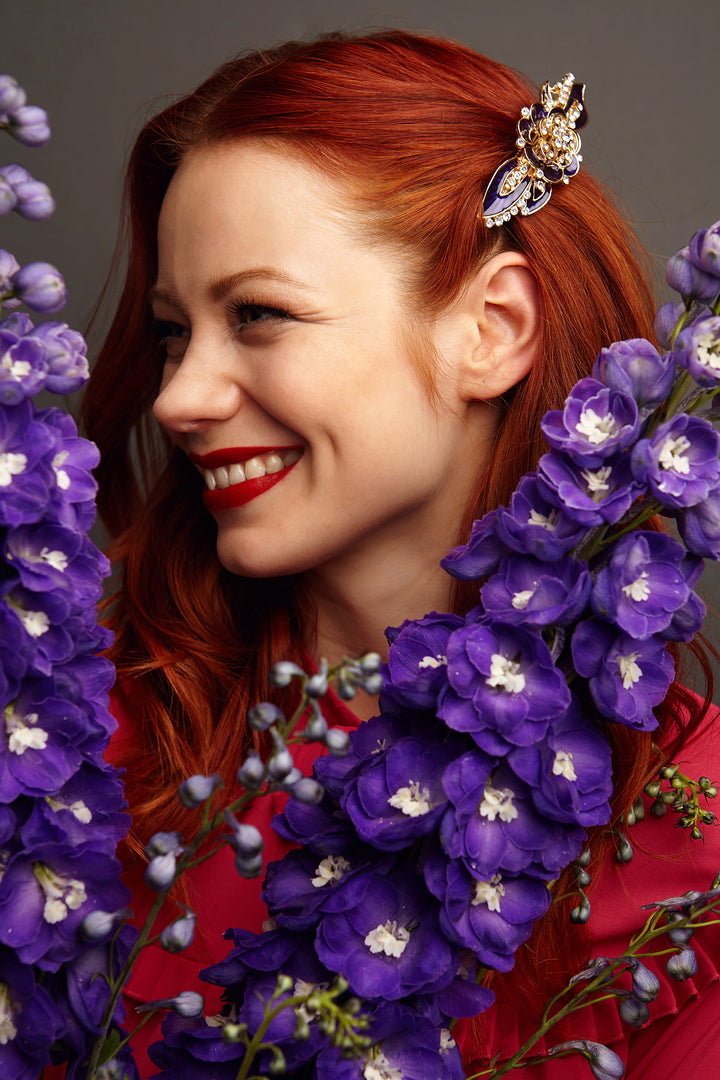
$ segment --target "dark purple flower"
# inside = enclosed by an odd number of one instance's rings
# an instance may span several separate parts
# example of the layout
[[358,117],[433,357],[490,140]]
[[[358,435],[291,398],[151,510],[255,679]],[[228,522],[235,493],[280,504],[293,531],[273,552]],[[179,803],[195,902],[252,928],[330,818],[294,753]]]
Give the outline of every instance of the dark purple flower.
[[67,299],[67,291],[63,277],[53,265],[45,262],[33,262],[20,267],[11,280],[11,286],[15,294],[25,305],[38,312],[45,313],[55,313],[65,306]]
[[559,1044],[549,1049],[548,1054],[552,1056],[565,1053],[570,1050],[579,1052],[588,1062],[592,1073],[596,1080],[620,1080],[624,1076],[625,1066],[618,1054],[604,1045],[585,1039],[576,1039]]
[[634,479],[626,452],[607,459],[600,465],[593,468],[576,464],[568,455],[553,451],[541,457],[538,467],[538,481],[543,495],[554,505],[563,509],[568,516],[587,527],[608,523],[612,524],[620,520],[642,489],[642,485]]
[[441,694],[438,713],[452,729],[469,732],[480,747],[490,754],[504,754],[513,746],[528,745],[543,737],[550,718],[565,711],[570,701],[570,695],[564,676],[554,665],[549,649],[541,638],[521,628],[499,623],[490,625],[474,624],[456,631],[448,641],[448,688]]
[[36,984],[32,968],[19,962],[12,950],[2,948],[0,952],[0,1044],[2,1048],[3,1076],[10,1080],[34,1080],[50,1062],[49,1049],[64,1033],[65,1027],[62,1015],[44,988]]
[[43,145],[49,141],[51,135],[47,114],[41,107],[29,105],[23,105],[13,109],[7,116],[6,125],[9,132],[16,140],[24,145],[34,147]]
[[596,575],[591,600],[593,612],[598,616],[614,624],[634,638],[645,639],[665,629],[670,623],[675,612],[685,604],[690,592],[683,568],[685,551],[682,545],[668,536],[657,532],[639,531],[623,537],[613,545],[609,563]]
[[448,637],[454,630],[463,625],[463,620],[458,616],[448,614],[442,615],[433,612],[419,620],[408,620],[400,627],[391,631],[391,643],[388,654],[388,662],[383,684],[384,694],[391,697],[400,704],[419,709],[435,709],[438,694],[446,680],[447,658],[445,654]]
[[700,230],[694,234],[689,245],[689,256],[694,265],[703,271],[720,279],[720,221],[711,226]]
[[432,832],[443,813],[447,802],[442,783],[442,771],[445,765],[456,757],[463,747],[459,740],[441,742],[438,738],[428,741],[408,737],[393,743],[385,752],[381,752],[366,760],[349,783],[340,801],[341,806],[353,823],[361,839],[382,851],[396,851],[408,846],[415,840]]
[[709,492],[706,498],[678,513],[677,520],[679,530],[687,549],[695,555],[715,559],[720,558],[720,485]]
[[68,627],[69,605],[63,593],[57,590],[40,593],[27,590],[18,584],[5,590],[1,602],[16,619],[15,641],[33,645],[34,651],[31,667],[32,674],[50,675],[54,663],[62,663],[70,659],[75,649],[75,643]]
[[448,860],[439,850],[430,855],[424,866],[424,875],[429,889],[442,903],[440,921],[442,928],[451,940],[473,951],[481,962],[499,971],[509,971],[514,963],[515,951],[530,935],[535,921],[546,912],[550,902],[550,896],[545,882],[525,876],[514,877],[495,874],[488,880],[475,879],[459,860]]
[[542,430],[552,447],[566,453],[579,464],[596,467],[609,457],[631,445],[637,437],[639,426],[638,408],[633,397],[625,392],[608,388],[594,378],[585,378],[578,382],[567,397],[564,409],[547,412],[541,424]]
[[222,1035],[222,1021],[216,1018],[185,1019],[170,1011],[162,1022],[162,1040],[152,1044],[148,1051],[151,1061],[163,1071],[154,1074],[156,1080],[235,1080],[245,1051],[244,1043],[226,1042]]
[[360,903],[369,882],[368,870],[382,867],[381,857],[365,848],[358,846],[344,853],[322,856],[307,849],[289,852],[283,859],[269,863],[267,867],[262,897],[278,926],[294,930],[306,930],[317,924],[323,912],[341,911]]
[[447,985],[453,980],[457,967],[457,952],[449,945],[438,924],[437,905],[422,886],[422,880],[410,872],[387,877],[371,873],[362,904],[348,911],[324,915],[316,932],[316,950],[320,959],[329,969],[345,976],[353,993],[370,1000],[397,1000],[435,985]]
[[492,510],[481,519],[474,520],[470,538],[466,544],[451,549],[441,561],[441,566],[451,575],[461,580],[479,580],[495,570],[508,550],[507,546],[498,536],[495,530],[496,511]]
[[54,477],[45,459],[53,444],[52,434],[45,425],[34,418],[31,402],[23,401],[15,406],[0,408],[0,525],[15,525],[40,520],[45,514]]
[[57,590],[66,593],[69,602],[74,610],[94,605],[101,597],[102,579],[110,573],[108,561],[83,533],[54,524],[39,523],[19,526],[8,531],[5,547],[5,556],[9,564],[14,567],[24,588],[34,592]]
[[497,573],[490,578],[481,589],[481,600],[487,614],[504,622],[532,627],[540,627],[551,624],[563,626],[575,621],[585,609],[590,592],[591,578],[585,563],[581,560],[566,558],[552,564],[529,556],[514,555],[504,560]]
[[652,437],[640,440],[633,449],[631,459],[633,473],[640,482],[647,483],[653,495],[662,505],[677,508],[695,505],[705,498],[720,482],[720,436],[711,423],[704,419],[680,413],[659,426]]
[[658,725],[651,709],[663,701],[674,675],[674,663],[664,643],[652,637],[644,642],[617,631],[608,625],[591,619],[579,624],[573,635],[571,646],[575,670],[582,676],[588,679],[591,695],[601,715],[641,730],[652,730]]
[[280,836],[308,848],[321,856],[332,856],[357,846],[357,835],[350,821],[330,797],[326,796],[320,804],[307,805],[294,800],[289,800],[283,812],[273,819],[273,827]]
[[500,507],[497,512],[496,525],[497,531],[510,550],[531,555],[543,560],[553,562],[565,555],[583,538],[584,530],[573,517],[549,500],[543,486],[539,484],[536,474],[530,472],[520,481],[511,499],[509,508]]
[[81,753],[78,747],[84,733],[85,719],[83,712],[76,706],[60,698],[49,697],[45,688],[28,688],[4,708],[4,736],[0,742],[0,802],[10,802],[22,794],[53,796],[75,773],[81,761]]
[[691,257],[690,247],[685,247],[667,261],[665,272],[666,279],[670,287],[685,297],[707,302],[714,300],[720,290],[720,279],[717,274],[708,272],[697,266]]
[[474,750],[462,756],[445,769],[443,781],[451,803],[443,817],[440,828],[440,838],[443,849],[450,858],[462,860],[473,877],[489,880],[497,873],[514,875],[521,873],[548,879],[556,876],[580,851],[585,835],[581,829],[559,824],[539,814],[532,800],[530,788],[504,764],[488,773],[486,758]]
[[551,721],[545,740],[528,747],[520,747],[511,751],[507,760],[513,771],[527,783],[534,803],[539,813],[552,820],[572,824],[576,823],[586,828],[607,822],[610,815],[609,800],[612,793],[612,765],[609,745],[595,724],[585,719],[575,698],[565,715]]
[[654,345],[645,339],[639,338],[616,342],[601,351],[593,368],[592,376],[613,390],[617,390],[635,399],[642,415],[648,415],[660,402],[664,401],[671,389],[675,378],[675,368],[672,354],[660,355]]
[[674,348],[674,359],[679,366],[688,370],[694,380],[701,386],[714,387],[720,385],[720,317],[713,316],[693,322],[679,333]]

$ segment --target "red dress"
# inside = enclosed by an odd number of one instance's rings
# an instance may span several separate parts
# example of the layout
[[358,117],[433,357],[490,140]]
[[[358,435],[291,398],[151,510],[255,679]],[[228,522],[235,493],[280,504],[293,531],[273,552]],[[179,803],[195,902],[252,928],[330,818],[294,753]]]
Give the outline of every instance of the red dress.
[[[681,984],[659,969],[661,992],[650,1008],[650,1022],[638,1031],[620,1022],[615,1001],[604,1002],[575,1016],[572,1035],[610,1045],[627,1064],[625,1080],[663,1080],[720,1059],[720,927],[715,926],[699,932],[691,941],[699,963],[696,977]],[[646,918],[639,906],[693,889],[707,889],[720,867],[720,828],[705,827],[705,842],[693,842],[686,831],[676,828],[671,812],[660,820],[648,815],[629,832],[636,853],[628,866],[609,861],[595,873],[588,892],[593,906],[590,924],[593,956],[617,956]],[[191,873],[192,900],[199,921],[193,944],[181,954],[170,955],[157,945],[145,948],[125,992],[127,1007],[192,989],[203,994],[208,1015],[220,1011],[220,989],[198,979],[200,970],[225,957],[231,945],[221,937],[226,928],[239,925],[259,932],[267,913],[260,899],[261,879],[245,880],[236,875],[232,851],[227,846]],[[682,769],[693,778],[703,774],[720,781],[720,727],[713,726],[718,714],[713,712],[696,738],[683,750]],[[489,1013],[489,1053],[509,1057],[533,1031],[518,1013],[495,1009]],[[273,795],[259,798],[243,819],[257,826],[264,837],[266,861],[280,858],[291,847],[270,828],[273,816],[281,810],[287,796]],[[522,1071],[527,1080],[590,1080],[588,1064],[577,1054]],[[159,1038],[160,1018],[156,1014],[131,1041],[142,1080],[157,1071],[146,1056],[147,1045]],[[113,704],[119,724],[108,754],[110,760],[128,759],[127,751],[137,740],[136,723]],[[329,694],[323,708],[330,725],[351,729],[358,721],[339,699]],[[133,889],[133,908],[141,918],[153,900],[139,876],[128,883]],[[296,763],[307,774],[318,751],[314,744],[294,749]],[[464,1050],[468,1042],[468,1023],[459,1021],[452,1033]],[[551,1032],[546,1046],[538,1044],[537,1053],[559,1041]],[[135,1026],[129,1014],[127,1027]]]

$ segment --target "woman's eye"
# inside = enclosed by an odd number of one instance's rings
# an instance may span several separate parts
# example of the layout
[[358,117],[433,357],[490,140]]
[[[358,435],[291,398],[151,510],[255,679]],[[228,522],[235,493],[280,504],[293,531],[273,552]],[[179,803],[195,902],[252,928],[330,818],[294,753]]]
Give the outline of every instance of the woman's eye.
[[175,322],[160,320],[156,320],[156,331],[158,343],[168,357],[176,358],[182,355],[187,347],[190,334],[189,328]]
[[241,332],[252,327],[267,323],[274,323],[292,319],[291,315],[285,310],[269,305],[251,302],[235,301],[229,307],[230,314],[237,329]]

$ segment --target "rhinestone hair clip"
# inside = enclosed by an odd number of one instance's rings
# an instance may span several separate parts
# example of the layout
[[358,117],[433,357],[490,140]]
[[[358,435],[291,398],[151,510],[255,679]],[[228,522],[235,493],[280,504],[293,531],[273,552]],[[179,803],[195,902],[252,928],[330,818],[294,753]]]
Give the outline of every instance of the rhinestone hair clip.
[[585,85],[574,82],[574,74],[568,74],[556,84],[544,83],[540,92],[540,101],[522,109],[518,124],[517,153],[498,167],[489,183],[483,199],[482,217],[486,227],[498,226],[508,222],[515,214],[528,215],[537,211],[550,199],[553,185],[560,182],[566,183],[578,173],[582,159],[580,154],[581,142],[577,129],[584,127],[588,119],[583,100]]

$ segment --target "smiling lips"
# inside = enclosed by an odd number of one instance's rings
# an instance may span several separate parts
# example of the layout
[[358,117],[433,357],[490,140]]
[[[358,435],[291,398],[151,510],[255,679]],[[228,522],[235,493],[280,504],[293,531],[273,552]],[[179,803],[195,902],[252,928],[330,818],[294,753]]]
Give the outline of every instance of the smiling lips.
[[205,455],[190,454],[190,458],[203,472],[206,486],[203,496],[204,503],[211,512],[230,509],[244,505],[271,488],[284,478],[301,457],[303,452],[301,447],[240,447],[217,450]]

